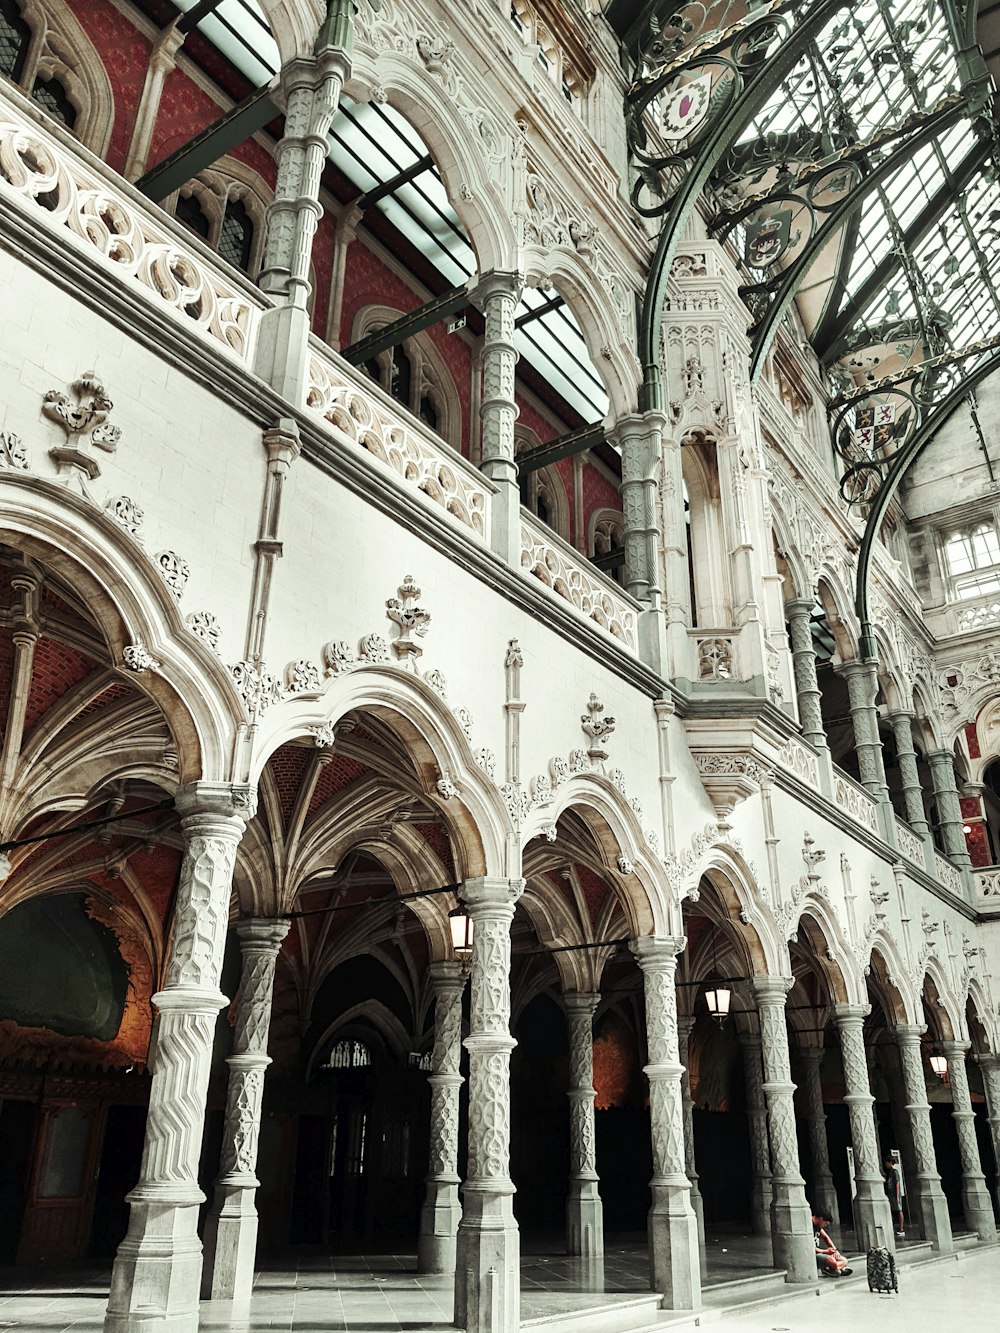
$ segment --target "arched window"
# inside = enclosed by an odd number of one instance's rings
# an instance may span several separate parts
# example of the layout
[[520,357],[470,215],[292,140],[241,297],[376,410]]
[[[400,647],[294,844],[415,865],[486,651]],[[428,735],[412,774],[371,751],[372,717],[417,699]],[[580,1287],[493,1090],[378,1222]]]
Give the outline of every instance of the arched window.
[[218,246],[219,254],[224,260],[248,273],[250,268],[254,237],[254,225],[244,202],[239,199],[230,199],[226,205],[221,227]]
[[15,83],[20,81],[24,68],[31,36],[31,30],[21,17],[20,10],[14,0],[0,0],[0,72]]
[[592,520],[591,557],[595,563],[617,582],[623,585],[625,569],[624,534],[623,515],[607,512],[596,514]]
[[[391,348],[380,351],[359,365],[360,370],[410,412],[429,429],[455,448],[461,449],[463,444],[461,405],[448,367],[432,339],[427,334],[418,334]],[[350,341],[357,342],[374,334],[398,318],[402,312],[385,306],[370,305],[358,311],[353,321]]]
[[371,1052],[365,1044],[357,1040],[343,1039],[332,1046],[326,1067],[334,1069],[353,1069],[370,1067],[372,1063]]
[[211,226],[210,221],[201,204],[196,194],[178,196],[176,208],[176,215],[177,219],[203,240],[209,241]]
[[413,380],[412,363],[403,346],[399,345],[392,348],[392,356],[388,388],[392,397],[405,406],[411,407],[411,389]]
[[418,414],[421,420],[432,430],[437,431],[438,427],[438,413],[435,405],[433,399],[430,394],[425,392],[421,397]]
[[957,598],[966,599],[1000,590],[1000,539],[992,523],[982,522],[968,530],[952,532],[944,541],[944,553],[948,572],[954,581],[954,591]]
[[77,117],[77,111],[70,101],[62,84],[56,77],[45,79],[37,79],[32,90],[32,98],[54,118],[59,120],[70,129],[74,128]]

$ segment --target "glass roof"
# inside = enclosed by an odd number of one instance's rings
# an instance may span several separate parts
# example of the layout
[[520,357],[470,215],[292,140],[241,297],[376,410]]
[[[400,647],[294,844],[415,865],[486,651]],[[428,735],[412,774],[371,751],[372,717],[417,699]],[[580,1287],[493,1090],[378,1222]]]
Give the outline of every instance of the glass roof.
[[[588,423],[602,420],[608,409],[608,396],[593,366],[577,321],[565,304],[553,305],[550,293],[528,287],[516,314],[515,341],[521,357]],[[330,161],[361,192],[372,191],[428,157],[427,148],[414,128],[389,105],[360,104],[342,95],[340,109],[331,127]],[[428,162],[418,173],[373,205],[428,262],[448,286],[461,286],[477,269],[475,255],[433,162]],[[197,24],[198,30],[257,87],[271,81],[279,66],[278,51],[256,0],[224,0]],[[198,0],[174,0],[185,13],[194,8]],[[532,311],[549,306],[542,314],[526,319]]]

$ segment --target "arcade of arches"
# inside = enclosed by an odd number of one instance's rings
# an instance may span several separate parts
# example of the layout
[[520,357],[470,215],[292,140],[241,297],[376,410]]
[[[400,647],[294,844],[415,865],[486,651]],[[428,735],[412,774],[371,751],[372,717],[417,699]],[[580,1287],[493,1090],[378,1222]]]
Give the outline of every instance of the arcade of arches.
[[[562,1253],[610,1297],[612,1254],[627,1254],[630,1289],[664,1310],[697,1312],[709,1287],[754,1270],[799,1289],[817,1279],[813,1215],[853,1254],[878,1242],[925,1257],[998,1241],[1000,1119],[1000,319],[995,65],[1000,9],[935,0],[570,5],[554,0],[458,6],[426,0],[0,0],[0,1267],[48,1292],[63,1272],[99,1272],[105,1333],[196,1333],[209,1301],[245,1315],[260,1271],[386,1255],[437,1279],[452,1325],[478,1333],[518,1333],[525,1259]],[[904,1182],[901,1215],[885,1190],[890,1158]]]

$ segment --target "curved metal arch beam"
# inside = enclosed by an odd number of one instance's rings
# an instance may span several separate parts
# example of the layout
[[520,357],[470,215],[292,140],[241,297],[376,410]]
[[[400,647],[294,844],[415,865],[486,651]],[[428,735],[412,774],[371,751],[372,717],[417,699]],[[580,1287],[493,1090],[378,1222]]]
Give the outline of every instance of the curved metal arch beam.
[[643,369],[643,381],[639,393],[640,410],[663,410],[665,404],[658,352],[666,282],[679,239],[715,167],[793,67],[815,35],[832,16],[844,7],[844,0],[816,0],[815,4],[791,35],[763,65],[731,109],[723,115],[708,135],[693,167],[673,198],[651,264],[640,315],[639,354]]
[[[933,112],[923,126],[912,134],[899,149],[888,156],[871,171],[845,200],[833,210],[807,243],[802,252],[783,274],[781,284],[761,323],[753,329],[749,374],[750,384],[758,382],[775,334],[807,273],[838,229],[860,207],[872,190],[892,175],[917,151],[966,114],[968,110],[964,100]],[[843,164],[835,162],[830,171]]]
[[869,580],[875,542],[892,500],[904,475],[968,393],[991,374],[1000,369],[1000,346],[975,371],[963,378],[922,424],[894,460],[871,505],[859,551],[856,580],[855,611],[861,627],[859,654],[862,660],[878,660],[877,646],[869,612]]

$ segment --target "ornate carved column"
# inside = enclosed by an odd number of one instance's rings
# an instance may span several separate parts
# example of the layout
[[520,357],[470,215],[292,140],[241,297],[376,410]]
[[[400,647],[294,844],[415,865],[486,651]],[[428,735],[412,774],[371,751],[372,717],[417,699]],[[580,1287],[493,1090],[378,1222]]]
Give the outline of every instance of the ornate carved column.
[[806,1200],[803,1179],[800,1172],[793,1100],[795,1085],[791,1080],[784,1000],[794,981],[784,977],[758,976],[751,981],[759,1012],[764,1077],[763,1090],[767,1101],[772,1173],[771,1230],[775,1266],[786,1270],[786,1281],[795,1283],[815,1280],[816,1268],[810,1208]]
[[746,1095],[746,1107],[750,1136],[751,1166],[751,1229],[758,1234],[771,1234],[771,1164],[767,1122],[767,1106],[763,1088],[762,1043],[759,1033],[741,1033],[739,1039],[743,1053]]
[[455,1292],[455,1324],[478,1333],[513,1333],[519,1328],[519,1233],[512,1209],[513,1186],[509,1173],[510,1104],[509,1073],[510,1051],[516,1044],[510,1034],[510,927],[515,904],[525,885],[522,879],[479,878],[466,881],[461,896],[475,927],[471,974],[471,1028],[464,1044],[469,1053],[469,1131],[467,1177],[462,1194],[464,1212],[458,1229]]
[[926,1082],[921,1055],[920,1038],[927,1029],[922,1025],[897,1024],[892,1029],[899,1053],[906,1098],[906,1111],[909,1118],[917,1175],[910,1184],[918,1204],[923,1236],[938,1253],[948,1253],[953,1249],[952,1233],[947,1203],[941,1186],[931,1128],[930,1109],[926,1094]]
[[842,664],[837,670],[846,681],[861,782],[871,795],[884,802],[889,801],[878,728],[878,713],[875,702],[878,686],[875,663],[852,660]]
[[343,84],[350,76],[353,41],[353,7],[350,0],[331,0],[312,55],[294,57],[281,70],[281,90],[285,104],[284,132],[277,149],[277,178],[274,198],[268,209],[266,245],[259,286],[274,304],[262,314],[254,369],[285,399],[299,407],[305,404],[308,368],[310,265],[313,239],[322,210],[319,195],[321,177],[328,151],[328,131],[338,108]]
[[856,1185],[855,1222],[857,1245],[864,1250],[882,1244],[894,1250],[895,1222],[885,1193],[878,1158],[878,1148],[872,1111],[873,1104],[863,1032],[863,1021],[869,1010],[868,1006],[837,1004],[833,1011],[840,1038],[842,1061],[847,1091],[844,1098],[849,1110]]
[[913,713],[901,710],[886,715],[893,729],[907,819],[913,831],[925,838],[929,832],[922,797],[922,791],[917,768],[917,759],[912,732]]
[[593,1019],[600,998],[598,994],[568,993],[564,997],[568,1026],[570,1070],[570,1084],[568,1090],[570,1122],[570,1175],[566,1211],[567,1233],[566,1254],[596,1258],[604,1255],[603,1226],[603,1208],[598,1189],[594,1113],[593,1060]]
[[816,657],[811,628],[811,619],[814,603],[808,598],[791,598],[784,603],[788,623],[799,716],[804,738],[817,750],[828,750],[828,743],[822,718],[821,703],[822,692],[819,686],[816,667]]
[[966,1053],[970,1047],[968,1042],[951,1041],[940,1043],[940,1050],[948,1057],[950,1086],[952,1090],[953,1116],[957,1130],[963,1177],[962,1184],[963,1209],[967,1228],[975,1231],[980,1240],[990,1242],[997,1240],[997,1229],[980,1158],[966,1068]]
[[621,496],[624,520],[625,580],[627,591],[644,605],[645,611],[640,614],[640,651],[644,661],[658,671],[666,669],[666,626],[662,611],[663,599],[660,548],[661,540],[657,489],[666,419],[662,413],[650,411],[629,415],[618,422],[610,437],[620,448],[622,460]]
[[981,1069],[992,1141],[996,1174],[995,1190],[1000,1204],[1000,1056],[990,1053],[984,1053],[974,1057]]
[[206,1221],[202,1294],[204,1299],[250,1301],[258,1228],[255,1194],[259,1184],[255,1174],[265,1071],[271,1060],[266,1055],[276,957],[290,925],[286,919],[246,919],[236,925],[241,944],[242,966],[232,1053],[228,1059],[229,1075],[222,1155],[213,1206]]
[[480,412],[482,427],[482,471],[499,489],[492,502],[491,542],[494,551],[512,565],[520,565],[520,497],[517,466],[514,460],[514,428],[518,414],[515,392],[515,371],[518,355],[514,342],[514,317],[523,287],[523,275],[515,273],[492,272],[482,276],[469,298],[485,317],[485,330],[482,348],[483,390]]
[[839,1205],[831,1176],[821,1075],[821,1066],[824,1055],[823,1046],[805,1046],[799,1048],[799,1056],[805,1075],[803,1089],[805,1096],[806,1114],[813,1169],[813,1206],[834,1221],[839,1223]]
[[704,1204],[699,1187],[699,1178],[696,1168],[692,1094],[689,1067],[689,1052],[690,1036],[695,1020],[690,1016],[678,1017],[679,1056],[683,1067],[681,1087],[684,1124],[685,1167],[691,1188],[691,1203],[697,1220],[699,1243],[703,1251],[705,1244]]
[[454,1273],[456,1264],[456,1240],[461,1211],[458,1194],[460,1179],[458,1171],[459,1091],[463,1080],[459,1072],[461,1051],[462,1006],[465,978],[461,962],[439,961],[430,964],[429,973],[435,997],[434,1036],[431,1073],[428,1080],[431,1092],[430,1121],[430,1164],[420,1222],[416,1271],[424,1273]]
[[971,866],[963,828],[963,821],[955,778],[953,754],[946,749],[927,753],[926,758],[930,771],[938,820],[944,852],[958,865]]
[[201,782],[179,788],[175,796],[185,847],[178,887],[166,984],[153,998],[159,1014],[143,1155],[139,1182],[126,1198],[131,1206],[129,1225],[114,1262],[105,1333],[133,1333],[136,1328],[160,1324],[182,1333],[196,1333],[203,1250],[197,1232],[199,1206],[205,1200],[197,1179],[215,1023],[226,1000],[219,990],[236,848],[256,802],[251,788]]
[[663,1293],[662,1307],[681,1310],[701,1307],[701,1280],[697,1222],[690,1200],[690,1183],[686,1175],[681,1080],[683,1069],[679,1057],[675,985],[676,956],[685,946],[684,938],[646,936],[632,941],[630,947],[643,973],[646,1014],[648,1064],[644,1070],[649,1081],[652,1146],[654,1173],[651,1183],[652,1203],[648,1219],[651,1289]]

